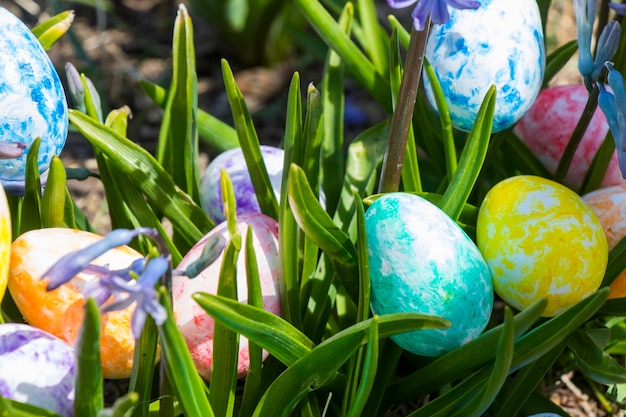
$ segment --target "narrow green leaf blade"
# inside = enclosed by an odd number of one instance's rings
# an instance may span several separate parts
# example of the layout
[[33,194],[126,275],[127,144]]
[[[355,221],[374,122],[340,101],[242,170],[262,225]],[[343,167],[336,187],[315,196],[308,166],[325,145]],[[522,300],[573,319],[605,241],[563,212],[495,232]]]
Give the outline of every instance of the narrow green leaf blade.
[[42,228],[41,209],[41,183],[38,162],[38,155],[40,143],[40,138],[36,138],[28,149],[27,162],[26,167],[24,197],[22,201],[20,217],[20,234],[24,233],[30,230],[38,229]]
[[64,224],[66,197],[66,171],[60,158],[53,156],[51,160],[47,181],[43,194],[41,212],[42,223],[43,227],[62,227]]
[[104,407],[103,384],[100,356],[100,336],[101,330],[100,313],[94,300],[90,298],[86,300],[85,309],[85,313],[83,321],[76,345],[77,359],[74,410],[74,415],[88,417],[97,417],[98,413]]
[[47,52],[56,42],[59,39],[68,31],[74,19],[75,14],[73,10],[67,10],[56,15],[39,24],[32,29],[32,32]]
[[594,341],[586,331],[582,330],[577,330],[574,334],[568,345],[568,346],[573,353],[577,364],[581,371],[587,376],[598,383],[607,385],[620,384],[626,383],[626,370],[611,356],[603,351]]

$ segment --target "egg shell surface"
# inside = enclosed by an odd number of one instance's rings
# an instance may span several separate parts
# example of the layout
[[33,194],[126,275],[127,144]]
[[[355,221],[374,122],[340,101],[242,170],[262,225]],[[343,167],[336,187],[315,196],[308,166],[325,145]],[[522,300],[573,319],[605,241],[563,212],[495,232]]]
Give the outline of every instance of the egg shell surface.
[[23,324],[11,323],[0,324],[0,396],[53,411],[65,417],[73,416],[75,373],[76,367],[74,350],[69,345],[57,338],[37,328]]
[[601,223],[589,205],[580,197],[568,188],[553,181],[534,176],[525,175],[508,178],[498,183],[488,192],[479,210],[477,222],[477,243],[490,269],[496,293],[506,302],[518,310],[524,309],[540,298],[547,297],[548,305],[543,315],[549,317],[559,314],[578,302],[596,292],[602,281],[608,262],[608,246]]
[[417,312],[441,317],[450,321],[452,325],[446,329],[431,329],[415,331],[392,336],[393,341],[404,349],[419,355],[435,357],[450,351],[479,336],[487,325],[492,311],[494,295],[488,268],[476,246],[460,227],[436,206],[418,196],[404,193],[390,193],[376,200],[368,209],[365,216],[371,279],[371,308],[374,313],[380,315],[407,312]]
[[3,298],[7,287],[10,261],[10,250],[12,238],[11,216],[6,195],[1,184],[0,185],[0,302]]
[[[599,189],[584,195],[583,199],[589,204],[596,214],[604,230],[607,239],[609,250],[613,249],[626,234],[626,183]],[[626,297],[626,269],[611,283],[609,298],[617,298]]]
[[[540,90],[543,78],[545,63],[545,53],[541,20],[536,0],[479,0],[481,6],[476,9],[460,9],[450,8],[450,20],[445,24],[433,26],[428,39],[425,55],[436,73],[448,106],[454,127],[468,132],[472,127],[482,102],[491,84],[496,86],[496,105],[492,132],[500,131],[510,126],[522,117],[532,104]],[[426,74],[424,80],[427,96],[432,106],[436,108],[433,92]]]
[[[572,84],[552,87],[541,91],[535,103],[514,128],[514,132],[528,147],[550,173],[554,174],[565,149],[586,105],[589,95],[584,85],[580,84]],[[594,113],[573,159],[564,182],[567,185],[575,189],[580,188],[591,163],[598,149],[602,143],[609,129],[605,114],[598,108]],[[602,188],[625,182],[620,171],[616,153],[614,151],[606,174],[602,183]]]
[[[0,124],[0,141],[9,142],[22,142],[30,145],[37,137],[41,138],[38,161],[40,174],[47,170],[53,156],[59,154],[65,144],[68,128],[68,110],[64,91],[58,75],[48,56],[35,36],[17,17],[0,6],[0,53],[3,58],[0,62]],[[25,177],[27,150],[22,157],[14,159],[0,159],[0,181],[9,192],[14,181],[23,181]]]
[[[19,236],[11,245],[11,263],[8,288],[17,306],[27,322],[59,338],[72,345],[76,342],[83,320],[85,299],[83,289],[86,283],[94,279],[93,275],[81,272],[69,282],[50,292],[46,290],[47,281],[40,278],[58,259],[67,254],[83,248],[100,240],[102,236],[89,232],[63,228],[49,228],[29,231]],[[101,334],[100,343],[102,367],[104,377],[110,379],[127,378],[131,375],[135,343],[130,326],[134,304],[124,310],[101,314]],[[128,267],[133,261],[141,257],[138,252],[126,245],[111,250],[94,260],[91,264],[106,265],[112,269],[120,269]]]
[[[220,176],[222,170],[226,170],[231,180],[236,201],[238,215],[249,213],[261,213],[249,172],[241,148],[234,148],[221,153],[209,163],[201,179],[201,203],[205,211],[217,224],[224,221]],[[284,157],[284,151],[279,148],[263,145],[260,150],[277,200],[280,196]]]
[[[213,361],[213,340],[214,320],[192,299],[192,295],[197,292],[217,294],[219,275],[224,254],[223,248],[216,260],[193,279],[180,275],[174,275],[172,283],[173,306],[176,322],[186,342],[197,370],[205,380],[210,380],[211,369]],[[245,241],[248,224],[252,227],[254,251],[256,255],[264,309],[280,316],[279,280],[278,223],[264,214],[249,213],[237,217],[237,229]],[[214,228],[187,253],[176,269],[183,270],[199,258],[206,243],[219,238],[225,245],[229,237],[226,221]],[[245,262],[245,243],[237,259],[237,282],[238,300],[243,303],[247,303],[247,284]],[[247,338],[240,336],[238,364],[238,376],[242,377],[247,373],[249,366],[249,351]]]

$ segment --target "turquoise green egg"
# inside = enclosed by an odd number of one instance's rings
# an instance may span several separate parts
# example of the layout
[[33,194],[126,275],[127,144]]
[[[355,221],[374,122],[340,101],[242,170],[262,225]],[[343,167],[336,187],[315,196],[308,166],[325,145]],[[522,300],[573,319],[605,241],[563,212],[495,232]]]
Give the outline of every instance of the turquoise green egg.
[[456,348],[479,336],[487,325],[492,311],[494,294],[489,269],[477,247],[461,228],[436,206],[420,197],[405,193],[390,193],[376,200],[368,209],[365,217],[371,276],[371,308],[375,315],[408,312],[417,312],[441,317],[451,321],[451,328],[420,330],[396,335],[391,338],[401,347],[415,354],[433,357],[439,356]]

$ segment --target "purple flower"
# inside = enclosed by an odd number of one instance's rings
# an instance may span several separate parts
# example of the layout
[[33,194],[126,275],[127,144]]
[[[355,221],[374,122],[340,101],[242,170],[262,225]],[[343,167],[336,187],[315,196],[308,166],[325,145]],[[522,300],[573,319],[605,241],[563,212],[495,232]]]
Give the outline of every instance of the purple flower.
[[127,279],[123,276],[111,275],[100,280],[100,285],[110,291],[114,295],[115,300],[109,304],[105,305],[102,311],[106,312],[122,310],[135,303],[136,304],[131,321],[131,327],[133,335],[136,339],[140,337],[147,315],[150,314],[155,321],[157,325],[161,325],[166,320],[167,316],[166,310],[159,303],[156,298],[156,292],[154,288],[158,280],[166,273],[169,268],[169,260],[163,256],[159,256],[148,261],[137,280]]
[[448,6],[459,9],[475,9],[480,7],[480,2],[475,0],[387,0],[389,6],[396,9],[408,7],[417,2],[416,6],[412,13],[413,22],[416,30],[420,31],[424,29],[425,23],[429,15],[433,23],[438,24],[444,24],[448,22],[449,18]]
[[51,291],[68,282],[89,266],[91,262],[106,252],[114,248],[130,243],[135,236],[142,235],[155,236],[159,233],[155,229],[147,228],[139,228],[134,230],[122,229],[118,229],[111,232],[102,239],[87,247],[77,251],[67,254],[60,259],[43,274],[42,279],[49,278],[47,290]]
[[624,87],[624,81],[622,75],[609,63],[604,64],[608,70],[608,82],[613,93],[609,92],[601,82],[596,83],[599,90],[598,104],[605,115],[612,135],[614,139],[620,168],[623,177],[626,178],[626,91]]
[[596,0],[575,0],[574,5],[577,24],[578,45],[579,53],[578,63],[579,71],[583,77],[587,87],[590,91],[593,84],[598,78],[605,62],[610,60],[616,52],[619,42],[621,31],[619,23],[615,21],[609,23],[604,27],[597,44],[596,53],[595,57],[592,57],[591,44],[594,23],[596,18],[597,4]]
[[611,2],[610,1],[609,6],[619,14],[622,15],[626,14],[626,4],[620,4]]

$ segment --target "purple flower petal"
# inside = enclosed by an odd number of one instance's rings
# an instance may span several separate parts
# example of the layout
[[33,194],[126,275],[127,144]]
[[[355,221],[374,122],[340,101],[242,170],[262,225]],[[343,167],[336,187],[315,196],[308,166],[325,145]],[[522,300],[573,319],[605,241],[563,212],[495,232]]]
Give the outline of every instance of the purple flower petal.
[[388,5],[392,8],[397,9],[399,9],[407,7],[415,3],[418,0],[387,0]]

